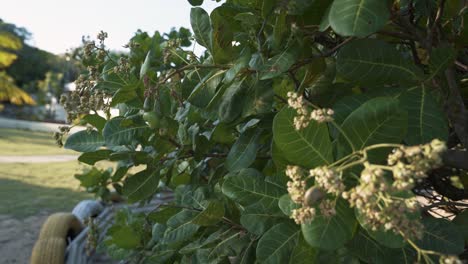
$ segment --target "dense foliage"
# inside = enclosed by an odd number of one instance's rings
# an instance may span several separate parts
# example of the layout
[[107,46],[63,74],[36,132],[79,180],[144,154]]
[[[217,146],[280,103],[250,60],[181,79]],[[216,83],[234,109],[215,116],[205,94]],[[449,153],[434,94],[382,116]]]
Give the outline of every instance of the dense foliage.
[[[83,186],[105,199],[113,188],[130,202],[144,203],[166,188],[173,190],[175,199],[149,213],[134,214],[129,211],[120,212],[105,237],[104,246],[113,257],[141,263],[415,263],[460,263],[467,239],[466,186],[468,123],[463,94],[467,92],[468,34],[466,1],[404,0],[397,1],[369,0],[228,0],[209,14],[198,6],[203,0],[188,0],[193,6],[190,16],[195,43],[207,49],[201,57],[188,50],[192,43],[192,34],[185,28],[167,34],[138,32],[128,44],[129,54],[118,56],[109,54],[104,43],[107,33],[100,32],[97,43],[90,41],[84,47],[82,61],[89,71],[77,80],[77,92],[61,99],[72,120],[79,118],[90,129],[69,135],[64,147],[82,152],[79,161],[92,165],[101,160],[117,161],[116,171],[94,169],[77,176]],[[97,115],[96,110],[119,107],[120,116],[106,119]],[[127,173],[129,169],[142,164],[146,169],[133,175]]]

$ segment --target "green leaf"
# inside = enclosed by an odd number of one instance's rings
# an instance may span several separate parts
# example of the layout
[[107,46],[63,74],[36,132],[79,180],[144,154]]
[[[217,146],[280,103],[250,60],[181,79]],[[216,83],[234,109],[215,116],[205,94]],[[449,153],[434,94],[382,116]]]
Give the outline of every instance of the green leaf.
[[203,0],[188,0],[189,3],[193,6],[199,6],[203,4]]
[[102,177],[102,172],[98,169],[96,167],[92,167],[89,171],[86,171],[80,174],[75,174],[75,178],[79,180],[81,185],[82,186],[86,188],[98,186],[100,184]]
[[211,12],[210,16],[212,27],[212,51],[213,59],[215,63],[226,63],[231,62],[234,55],[234,49],[232,45],[234,35],[233,31],[235,30],[235,22],[234,17],[238,11],[228,6],[223,6],[223,5],[216,8]]
[[452,255],[458,255],[464,251],[464,239],[463,235],[455,224],[449,221],[443,219],[427,218],[422,220],[425,228],[424,233],[422,240],[415,242],[421,249],[439,252],[443,254]]
[[413,263],[416,259],[416,252],[410,248],[406,248],[394,249],[388,248],[378,243],[374,240],[363,230],[359,230],[352,240],[347,244],[347,248],[355,255],[361,260],[367,263],[385,264],[402,263]]
[[161,242],[163,244],[171,244],[181,242],[186,240],[192,237],[198,230],[199,226],[192,223],[191,220],[195,217],[196,213],[188,210],[183,210],[170,218],[167,222],[169,228],[166,232]]
[[191,9],[190,18],[191,25],[197,42],[209,50],[211,50],[211,40],[212,30],[211,25],[210,18],[207,12],[203,9],[199,7],[195,7]]
[[337,70],[340,75],[349,80],[365,84],[403,83],[420,79],[421,71],[411,62],[403,57],[403,55],[392,45],[377,39],[364,39],[353,41],[346,45],[338,52],[337,59]]
[[138,126],[134,127],[134,126],[125,127],[121,126],[125,119],[121,117],[117,117],[108,121],[105,126],[103,130],[103,134],[105,141],[108,146],[130,145],[133,141],[137,135],[148,126]]
[[192,223],[202,226],[210,226],[214,225],[220,221],[223,218],[225,210],[224,205],[221,201],[213,200],[209,202],[207,207],[199,214],[192,220]]
[[224,182],[222,186],[222,192],[230,198],[243,205],[247,205],[261,201],[267,204],[274,202],[278,202],[279,198],[285,191],[276,185],[269,182],[265,181],[263,176],[257,171],[253,169],[243,169],[235,175],[228,177]]
[[293,202],[289,194],[284,194],[280,199],[278,205],[282,212],[287,216],[291,216],[292,212],[292,210],[297,209],[301,207],[302,206],[298,204],[294,202]]
[[452,222],[457,225],[458,229],[460,230],[464,237],[466,245],[467,243],[468,245],[468,210],[464,210],[463,212],[459,214],[454,218]]
[[341,247],[353,237],[354,232],[357,222],[354,215],[354,212],[344,200],[338,199],[335,209],[337,214],[331,217],[326,217],[322,215],[317,215],[309,224],[302,224],[302,232],[307,243],[313,247],[325,250],[335,250]]
[[128,249],[135,249],[141,245],[140,239],[141,239],[139,234],[129,226],[118,226],[115,228],[111,228],[110,233],[110,235],[112,239],[111,241],[116,245],[121,248]]
[[436,48],[432,49],[429,61],[429,67],[431,75],[428,79],[431,79],[448,68],[450,64],[451,64],[455,61],[457,54],[457,53],[451,46],[447,45],[443,45]]
[[123,188],[123,194],[128,198],[128,202],[131,203],[147,199],[153,195],[157,190],[158,185],[160,176],[157,170],[153,172],[148,170],[144,170],[132,176],[128,177],[125,181]]
[[337,33],[344,36],[348,36],[365,37],[370,34],[374,33],[381,29],[387,22],[390,16],[389,5],[387,1],[377,0],[335,0],[332,5],[330,10],[329,17],[330,24],[333,30]]
[[[399,107],[399,100],[389,97],[377,97],[366,102],[350,114],[342,124],[342,130],[356,150],[360,150],[367,146],[379,143],[400,143],[406,134],[407,126],[407,113]],[[340,148],[339,153],[340,157],[350,152],[349,144],[344,136],[340,133],[338,140]]]
[[262,263],[270,263],[275,264],[286,263],[290,258],[291,251],[295,248],[297,242],[300,235],[300,230],[297,225],[290,223],[283,223],[277,225],[273,227],[264,234],[260,239],[257,246],[256,253],[257,259]]
[[285,72],[294,64],[295,60],[295,57],[291,52],[285,51],[267,60],[263,66],[262,65],[261,71],[260,80],[264,80],[273,78],[278,76]]
[[127,87],[123,87],[123,88],[118,89],[114,95],[113,94],[112,100],[110,105],[113,106],[115,106],[120,103],[124,103],[130,101],[138,96],[135,90],[133,89],[128,89]]
[[152,213],[148,214],[148,217],[151,221],[162,224],[166,224],[167,221],[173,216],[181,211],[181,208],[167,207],[155,212],[150,212]]
[[286,159],[295,164],[308,168],[313,168],[322,165],[328,164],[333,160],[332,151],[332,145],[329,136],[327,125],[323,123],[320,124],[314,121],[310,122],[309,126],[298,131],[294,126],[294,117],[296,114],[295,110],[290,108],[283,108],[275,117],[273,124],[273,135],[275,144],[283,153]]
[[250,86],[249,90],[245,99],[246,100],[243,111],[242,116],[245,117],[253,115],[257,115],[271,112],[272,110],[274,98],[274,91],[272,88],[272,82],[268,81],[256,81]]
[[233,145],[228,154],[225,164],[226,168],[231,172],[240,170],[241,169],[249,167],[255,160],[257,152],[259,142],[260,133],[255,130],[249,130],[244,133],[242,133],[238,139]]
[[80,152],[93,152],[101,148],[104,144],[104,140],[101,134],[94,130],[90,131],[84,130],[76,132],[68,137],[64,146],[64,148],[74,150]]
[[87,122],[87,123],[92,125],[93,126],[101,133],[106,123],[106,119],[102,117],[97,114],[89,114],[82,118]]
[[318,263],[317,260],[317,250],[313,248],[309,245],[307,243],[304,239],[302,235],[299,235],[299,240],[297,244],[292,252],[289,262],[289,264],[314,264]]
[[448,139],[448,130],[447,121],[443,112],[443,111],[433,97],[428,89],[423,86],[421,87],[415,87],[410,89],[399,97],[402,107],[408,111],[408,132],[404,142],[410,145],[424,144],[429,142],[435,138],[445,141]]
[[213,71],[206,75],[193,89],[190,95],[187,99],[190,103],[198,107],[203,108],[209,105],[210,102],[215,95],[217,87],[221,83],[223,71],[219,71],[217,72]]
[[103,160],[108,159],[110,155],[113,152],[110,150],[96,150],[98,151],[83,153],[83,154],[79,156],[78,161],[85,163],[89,165],[93,165],[97,162]]
[[283,222],[287,220],[280,212],[277,204],[273,202],[269,204],[263,201],[261,201],[247,206],[242,213],[240,220],[240,223],[250,232],[256,235],[261,236],[265,232],[276,224]]

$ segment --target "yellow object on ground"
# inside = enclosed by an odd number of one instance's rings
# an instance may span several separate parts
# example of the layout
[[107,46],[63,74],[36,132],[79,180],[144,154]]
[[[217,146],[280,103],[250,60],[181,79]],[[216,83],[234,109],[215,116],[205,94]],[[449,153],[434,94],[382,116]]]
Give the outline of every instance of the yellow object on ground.
[[39,239],[54,238],[65,238],[69,236],[73,237],[80,233],[83,228],[81,223],[73,214],[69,213],[56,213],[48,217],[48,218],[42,227],[39,235]]
[[35,244],[32,252],[31,259],[31,264],[63,264],[65,259],[66,243],[65,238],[45,238],[47,239],[38,240]]
[[80,233],[83,227],[79,220],[71,213],[56,213],[48,217],[40,231],[39,237],[33,249],[31,257],[31,264],[63,264],[65,260],[65,252],[67,244],[67,238],[76,236]]

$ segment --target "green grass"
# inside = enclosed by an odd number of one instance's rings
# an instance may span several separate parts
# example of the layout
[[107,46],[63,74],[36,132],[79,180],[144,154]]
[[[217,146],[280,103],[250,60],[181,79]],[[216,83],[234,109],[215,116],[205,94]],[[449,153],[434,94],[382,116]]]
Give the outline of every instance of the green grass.
[[6,214],[21,218],[35,214],[42,210],[49,212],[64,211],[71,211],[76,204],[81,200],[93,197],[79,189],[79,181],[74,178],[74,174],[81,172],[83,167],[76,162],[62,162],[60,163],[35,163],[31,164],[21,163],[4,163],[0,164],[0,204],[0,214]]
[[66,150],[57,146],[52,133],[36,132],[24,130],[0,128],[0,155],[20,155],[24,156],[29,155],[48,155],[71,154],[78,154],[78,153],[70,150]]

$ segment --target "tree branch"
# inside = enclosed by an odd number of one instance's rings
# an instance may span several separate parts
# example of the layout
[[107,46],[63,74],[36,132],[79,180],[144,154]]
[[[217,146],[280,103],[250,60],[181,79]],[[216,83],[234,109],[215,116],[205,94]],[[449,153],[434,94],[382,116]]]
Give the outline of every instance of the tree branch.
[[446,103],[447,113],[449,119],[461,143],[466,147],[468,146],[468,130],[467,126],[468,124],[467,111],[465,107],[463,99],[460,93],[458,85],[453,68],[448,68],[445,72],[446,77],[449,90],[449,97]]

